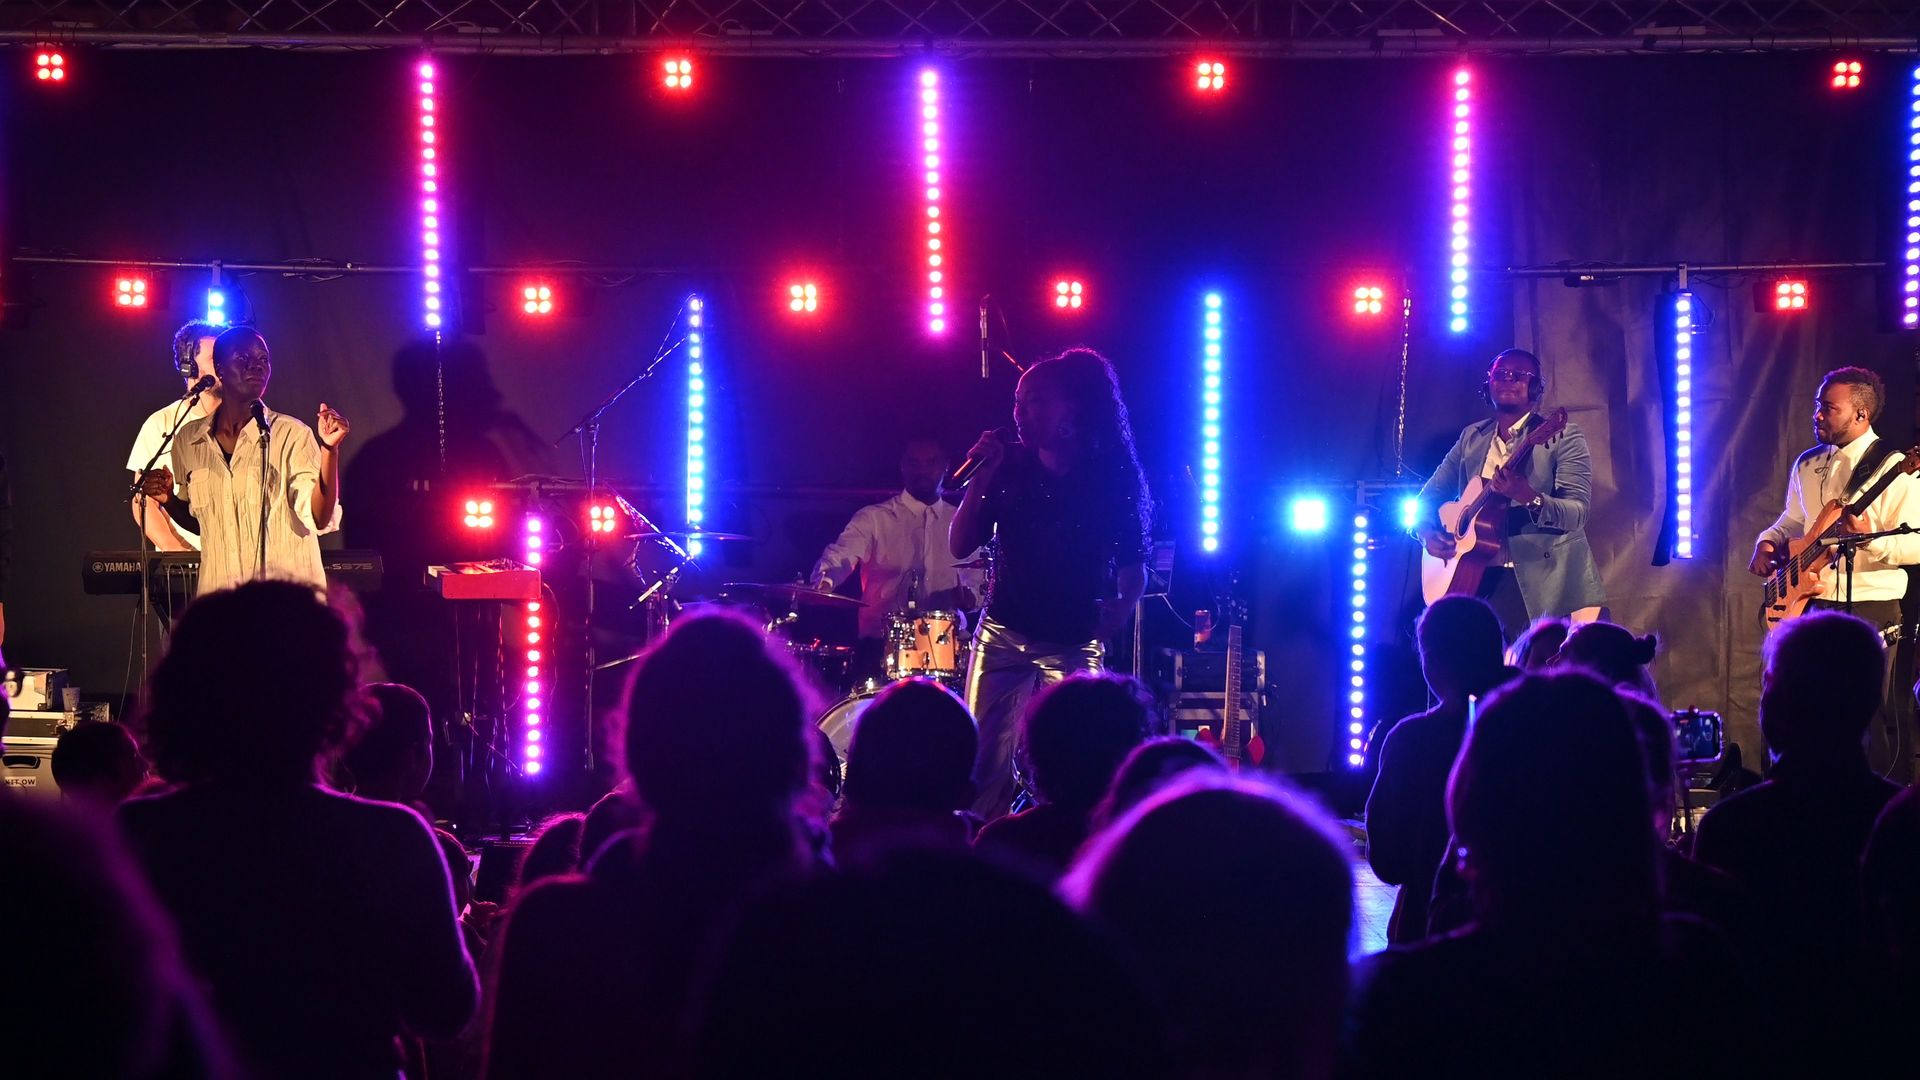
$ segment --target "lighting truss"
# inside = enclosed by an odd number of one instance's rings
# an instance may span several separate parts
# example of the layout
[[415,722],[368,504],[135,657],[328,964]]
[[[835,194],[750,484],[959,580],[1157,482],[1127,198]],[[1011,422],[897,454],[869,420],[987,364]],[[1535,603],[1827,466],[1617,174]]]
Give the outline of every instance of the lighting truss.
[[701,0],[252,0],[0,0],[0,42],[201,47],[365,48],[430,46],[435,52],[603,53],[609,51],[657,51],[663,44],[710,54],[842,56],[939,52],[950,55],[1190,55],[1196,42],[1221,55],[1407,55],[1469,51],[1508,52],[1774,51],[1800,49],[1911,50],[1920,30],[1920,5],[1900,0],[1232,0]]

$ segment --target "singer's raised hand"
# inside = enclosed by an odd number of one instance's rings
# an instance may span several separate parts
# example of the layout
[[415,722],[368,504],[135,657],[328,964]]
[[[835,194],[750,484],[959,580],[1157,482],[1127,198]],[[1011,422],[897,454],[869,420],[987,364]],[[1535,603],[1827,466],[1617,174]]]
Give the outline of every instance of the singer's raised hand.
[[323,402],[320,406],[316,424],[317,435],[322,447],[330,451],[335,450],[350,432],[351,426],[346,418]]
[[1006,447],[996,430],[989,430],[982,433],[979,439],[968,452],[967,457],[978,461],[979,465],[975,475],[977,479],[990,478],[1006,457]]

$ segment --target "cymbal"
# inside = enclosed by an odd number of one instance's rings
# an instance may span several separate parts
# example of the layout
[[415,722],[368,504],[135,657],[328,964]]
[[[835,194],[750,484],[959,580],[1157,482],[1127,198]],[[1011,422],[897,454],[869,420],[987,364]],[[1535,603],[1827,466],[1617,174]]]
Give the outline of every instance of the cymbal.
[[641,531],[620,535],[619,540],[640,540],[663,537],[679,541],[744,541],[753,537],[743,534],[701,531],[685,532]]
[[717,594],[724,598],[779,605],[855,608],[866,606],[863,602],[831,593],[822,592],[804,585],[787,583],[771,584],[737,582],[723,584]]
[[988,569],[992,566],[989,559],[982,557],[970,561],[952,564],[952,568],[958,570],[971,570]]

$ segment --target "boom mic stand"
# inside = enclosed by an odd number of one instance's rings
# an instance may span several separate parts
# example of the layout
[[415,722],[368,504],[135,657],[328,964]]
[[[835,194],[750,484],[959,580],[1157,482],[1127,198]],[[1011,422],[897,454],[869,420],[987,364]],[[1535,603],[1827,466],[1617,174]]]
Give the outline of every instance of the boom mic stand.
[[[644,368],[608,396],[553,442],[557,445],[576,434],[581,435],[587,459],[587,498],[591,501],[597,488],[597,446],[602,416],[636,386],[652,377],[662,363],[685,343],[685,336],[669,344],[668,340],[681,325],[685,312],[684,305],[676,315],[656,354]],[[593,701],[597,661],[593,638],[593,620],[596,604],[593,570],[593,561],[598,546],[596,534],[589,533],[586,542],[586,608],[585,619],[586,675],[583,711],[586,718],[584,743],[585,767],[590,771],[595,767]]]

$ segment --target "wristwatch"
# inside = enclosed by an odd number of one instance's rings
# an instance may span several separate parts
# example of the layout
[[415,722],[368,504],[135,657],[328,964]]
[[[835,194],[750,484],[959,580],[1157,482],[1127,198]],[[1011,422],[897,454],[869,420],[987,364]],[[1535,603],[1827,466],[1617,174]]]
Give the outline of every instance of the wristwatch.
[[1544,505],[1545,498],[1543,494],[1536,493],[1533,499],[1524,505],[1531,512],[1540,510]]

